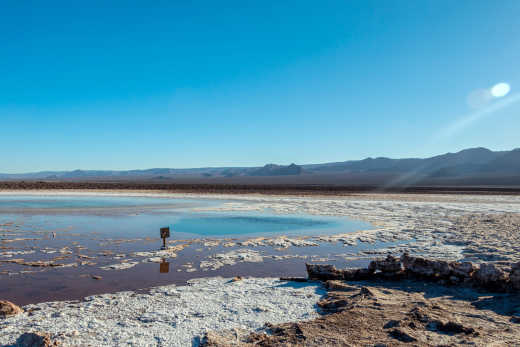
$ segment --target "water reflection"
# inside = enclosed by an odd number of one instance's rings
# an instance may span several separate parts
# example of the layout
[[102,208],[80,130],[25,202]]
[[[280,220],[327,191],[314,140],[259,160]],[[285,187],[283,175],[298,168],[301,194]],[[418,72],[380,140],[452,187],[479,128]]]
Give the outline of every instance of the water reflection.
[[163,258],[160,264],[160,273],[169,273],[169,262],[168,262]]

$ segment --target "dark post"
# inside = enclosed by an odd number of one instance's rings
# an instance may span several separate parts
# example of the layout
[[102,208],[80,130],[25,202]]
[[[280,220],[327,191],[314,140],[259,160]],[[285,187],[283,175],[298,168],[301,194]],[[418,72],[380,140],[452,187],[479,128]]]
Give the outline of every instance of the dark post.
[[169,238],[170,236],[170,228],[168,227],[162,227],[164,228],[160,228],[160,235],[163,241],[163,244],[162,249],[166,249],[166,238]]

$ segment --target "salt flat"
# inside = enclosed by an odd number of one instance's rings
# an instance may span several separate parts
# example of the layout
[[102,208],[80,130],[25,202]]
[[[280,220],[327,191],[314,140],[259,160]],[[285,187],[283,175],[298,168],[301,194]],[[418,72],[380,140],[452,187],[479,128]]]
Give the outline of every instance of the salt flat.
[[262,328],[265,322],[278,323],[308,319],[317,317],[316,302],[326,293],[319,284],[281,282],[272,278],[248,278],[238,281],[221,278],[209,278],[190,281],[188,286],[165,286],[153,288],[148,293],[122,292],[88,297],[82,302],[73,301],[51,302],[25,306],[25,312],[0,321],[0,345],[8,345],[15,344],[16,340],[22,333],[40,331],[50,334],[54,340],[68,346],[74,345],[89,346],[198,346],[200,334],[210,330],[241,329],[256,330]]
[[[506,195],[409,194],[360,194],[332,197],[308,196],[285,196],[210,194],[179,194],[160,192],[107,192],[91,191],[83,192],[41,191],[23,193],[43,195],[76,195],[131,196],[208,199],[221,200],[221,204],[214,206],[193,208],[194,211],[270,211],[280,215],[295,214],[344,217],[370,222],[375,228],[341,234],[293,237],[276,236],[256,237],[237,242],[218,238],[191,241],[207,248],[221,244],[227,247],[239,246],[251,248],[269,246],[273,248],[279,248],[319,246],[325,242],[345,244],[345,253],[336,252],[334,256],[348,261],[372,258],[378,255],[395,254],[407,251],[412,254],[441,259],[458,260],[466,259],[474,262],[489,261],[520,261],[520,196]],[[150,257],[160,257],[160,252],[147,254],[144,260],[139,252],[126,254],[124,262],[148,261]],[[219,260],[209,254],[203,261],[204,266],[199,268],[213,268]],[[360,244],[370,244],[369,249],[353,250],[352,247]],[[389,244],[393,244],[389,246],[382,246],[377,242]],[[5,195],[14,192],[0,192]],[[271,256],[270,259],[283,259]]]
[[441,259],[454,260],[464,259],[476,262],[487,261],[520,261],[520,196],[496,195],[413,194],[361,194],[352,196],[332,197],[271,197],[259,196],[239,197],[243,200],[205,209],[231,211],[249,209],[260,210],[269,209],[281,214],[300,213],[319,215],[344,216],[369,222],[377,228],[370,230],[362,230],[341,235],[328,235],[312,238],[319,241],[342,242],[346,245],[352,246],[360,242],[373,244],[377,241],[389,242],[406,241],[405,243],[387,248],[379,248],[375,246],[371,250],[355,253],[345,254],[346,259],[370,258],[374,256],[407,251],[412,254]]
[[[231,266],[240,262],[252,262],[260,266],[265,256],[261,253],[264,246],[285,248],[300,247],[318,248],[325,243],[344,244],[346,252],[334,255],[349,260],[369,259],[391,253],[397,255],[405,251],[415,255],[447,260],[466,260],[506,265],[520,260],[520,196],[430,194],[366,194],[332,197],[273,196],[255,195],[220,195],[145,193],[150,196],[210,198],[228,200],[217,206],[199,207],[199,211],[260,211],[269,210],[279,214],[304,214],[334,216],[345,216],[370,222],[375,228],[342,234],[294,237],[259,237],[237,241],[222,239],[196,241],[208,247],[231,244],[239,248],[212,254],[190,265],[189,269],[198,268],[204,269]],[[43,331],[51,334],[53,338],[70,344],[103,345],[197,345],[199,336],[208,330],[220,331],[231,328],[258,329],[267,321],[274,324],[317,317],[315,305],[322,293],[318,285],[302,286],[284,284],[274,279],[248,279],[233,283],[219,277],[190,281],[190,286],[169,286],[152,289],[149,294],[126,292],[89,297],[83,302],[54,302],[25,306],[26,313],[0,321],[0,343],[12,344],[20,334],[30,331]],[[130,254],[124,257],[126,262],[145,261],[156,254]],[[371,245],[370,249],[356,250],[348,248],[359,244]],[[380,242],[395,243],[391,246],[380,246]]]

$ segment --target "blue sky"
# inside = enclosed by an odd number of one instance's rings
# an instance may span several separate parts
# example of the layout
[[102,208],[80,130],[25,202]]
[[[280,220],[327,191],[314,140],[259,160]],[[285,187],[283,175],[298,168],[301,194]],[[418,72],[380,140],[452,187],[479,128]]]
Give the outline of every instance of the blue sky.
[[[4,1],[0,3],[0,172],[82,169],[121,169],[163,167],[249,166],[270,163],[313,163],[359,159],[370,156],[423,157],[478,146],[499,150],[520,147],[520,97],[520,22],[520,1],[442,1],[401,0],[391,1],[201,1],[197,2],[171,1]],[[468,105],[468,96],[501,82],[509,83],[511,90],[507,96],[490,100],[476,108]]]

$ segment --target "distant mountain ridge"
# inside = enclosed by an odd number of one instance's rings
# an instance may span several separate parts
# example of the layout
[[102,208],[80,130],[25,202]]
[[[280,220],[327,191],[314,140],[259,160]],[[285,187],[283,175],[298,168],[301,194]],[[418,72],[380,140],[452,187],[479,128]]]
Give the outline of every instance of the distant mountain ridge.
[[349,178],[365,176],[376,177],[380,176],[398,178],[405,181],[435,180],[442,179],[486,177],[520,177],[520,148],[509,151],[492,151],[485,148],[479,147],[467,149],[454,153],[448,153],[428,158],[412,158],[394,159],[382,157],[331,163],[299,165],[295,164],[285,165],[268,164],[262,167],[230,167],[179,169],[167,168],[157,168],[141,170],[129,170],[123,171],[103,170],[46,171],[33,173],[13,174],[0,174],[0,179],[7,180],[78,180],[101,179],[175,179],[181,177],[200,177],[208,180],[218,178],[232,178],[292,176],[306,177],[307,181],[312,182],[312,177],[324,176]]
[[448,175],[457,175],[479,171],[492,172],[501,171],[504,173],[519,174],[520,162],[520,149],[515,149],[511,151],[493,151],[480,147],[462,150],[456,153],[448,153],[428,158],[421,159],[417,158],[393,159],[381,157],[379,158],[368,158],[357,161],[349,161],[338,163],[334,163],[311,165],[303,165],[304,168],[315,172],[322,171],[336,172],[340,171],[359,172],[375,172],[373,171],[400,173],[415,171],[427,175],[441,176]]

